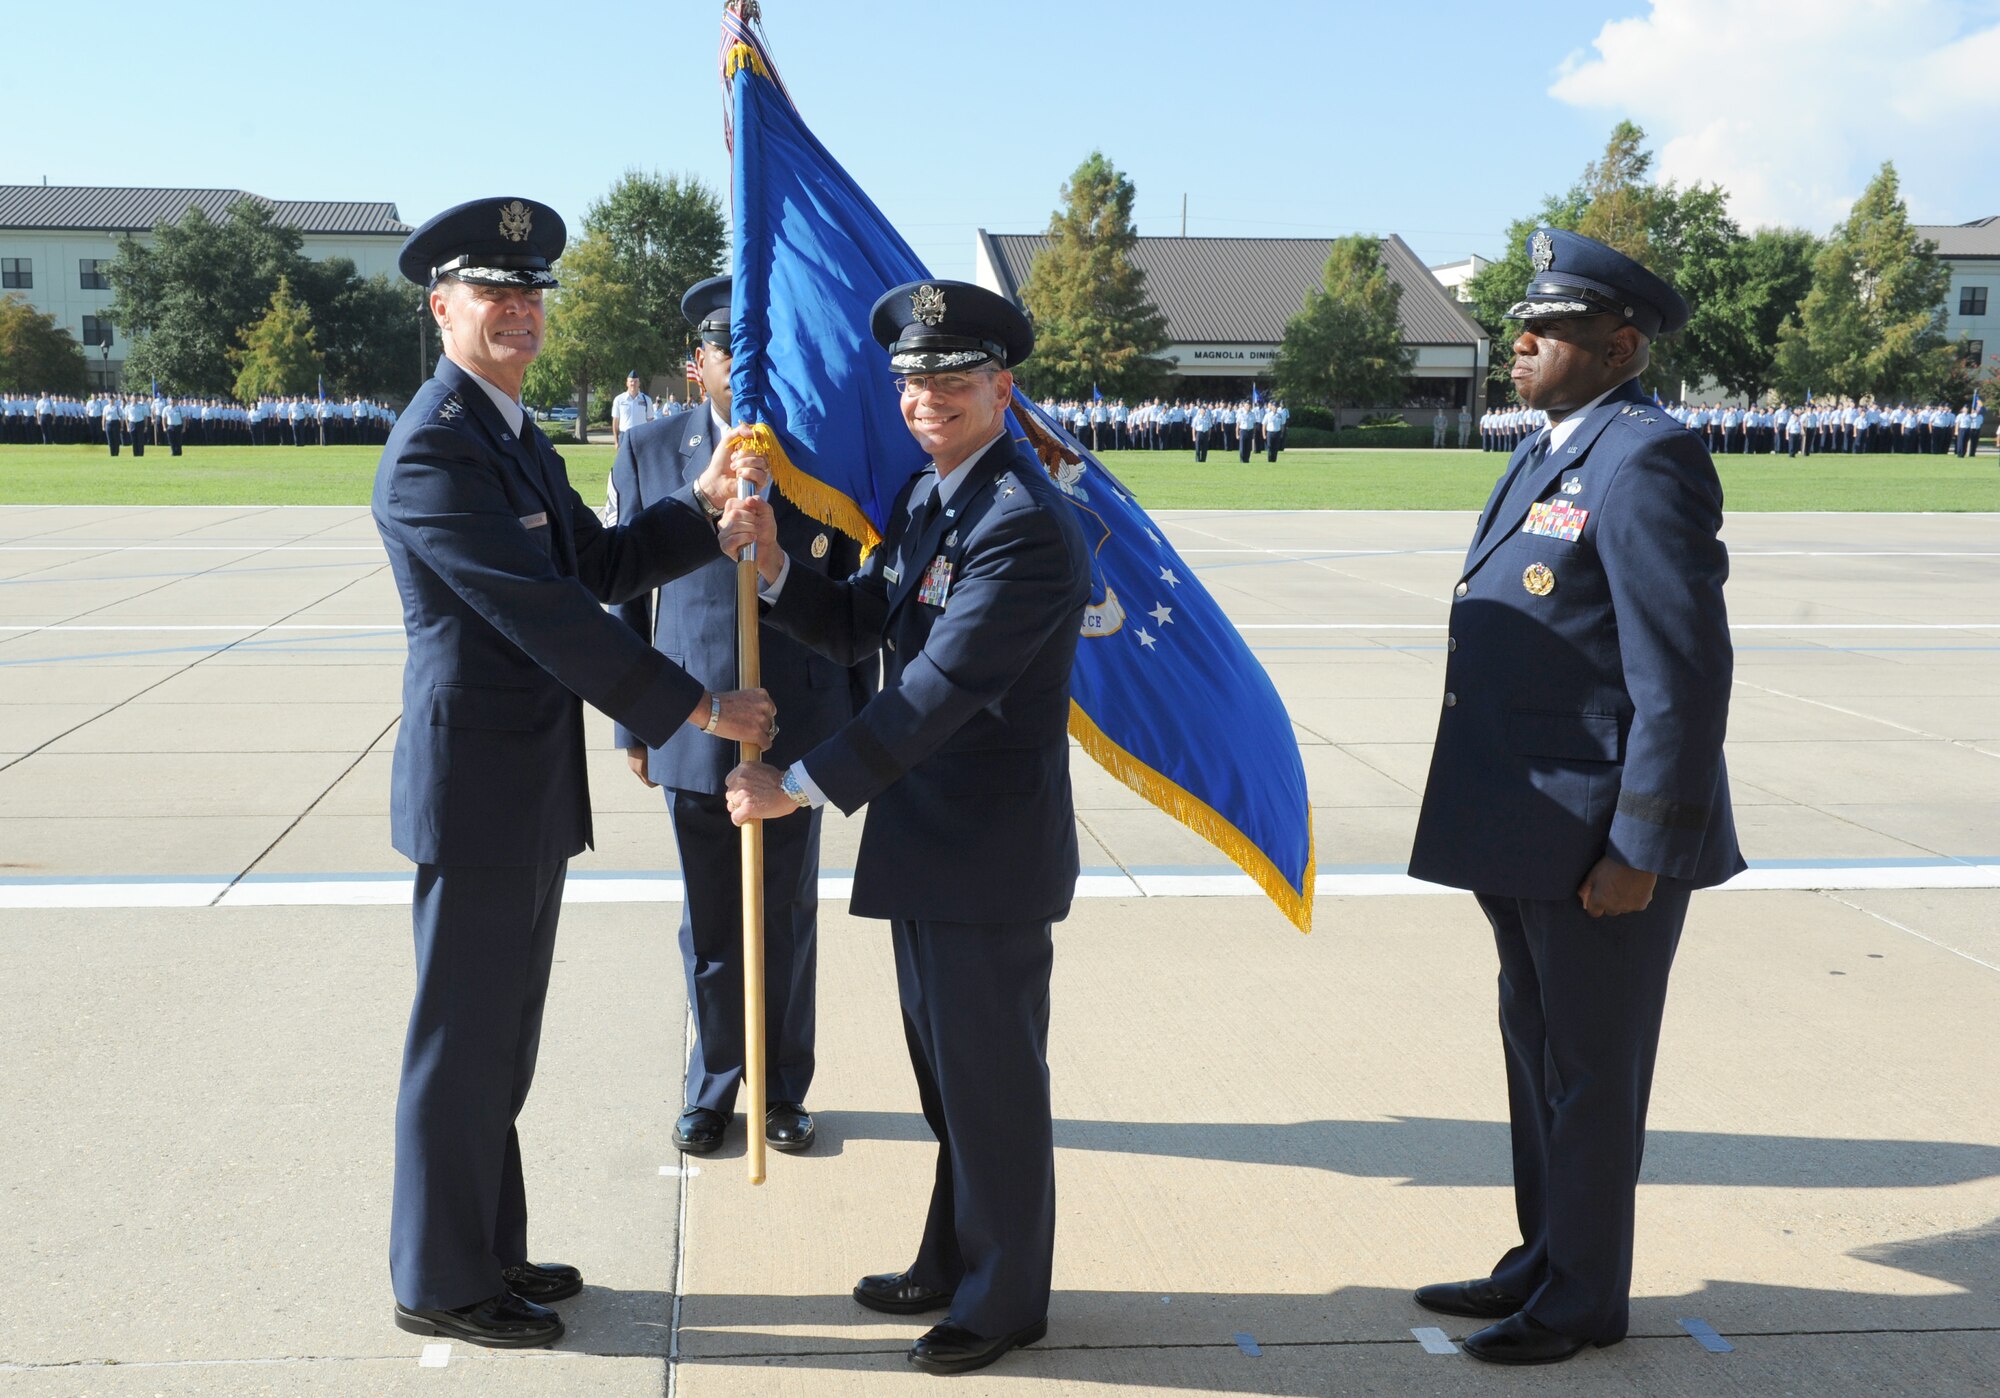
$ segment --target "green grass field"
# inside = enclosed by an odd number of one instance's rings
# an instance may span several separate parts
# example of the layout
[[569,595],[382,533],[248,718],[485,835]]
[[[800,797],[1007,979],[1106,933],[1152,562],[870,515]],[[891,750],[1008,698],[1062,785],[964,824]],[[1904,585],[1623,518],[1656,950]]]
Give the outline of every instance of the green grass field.
[[[0,504],[143,505],[365,505],[379,452],[367,447],[189,449],[178,461],[157,448],[136,462],[127,453],[112,461],[101,448],[0,446]],[[1475,452],[1437,451],[1299,450],[1270,465],[1259,459],[1245,465],[1216,453],[1199,466],[1189,453],[1107,453],[1104,460],[1149,509],[1257,508],[1475,510],[1482,506],[1505,459]],[[2000,511],[2000,461],[1988,446],[1977,458],[1884,456],[1798,459],[1722,458],[1721,469],[1729,509],[1736,511]],[[572,481],[586,501],[601,505],[612,458],[609,442],[561,449]]]

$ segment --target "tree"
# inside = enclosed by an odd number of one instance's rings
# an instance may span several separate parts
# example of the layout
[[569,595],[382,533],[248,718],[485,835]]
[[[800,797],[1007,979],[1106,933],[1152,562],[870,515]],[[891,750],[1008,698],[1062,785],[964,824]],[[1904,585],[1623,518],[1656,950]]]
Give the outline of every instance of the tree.
[[183,394],[228,394],[235,377],[232,353],[243,329],[262,316],[281,277],[294,276],[301,262],[299,232],[275,223],[270,207],[247,198],[232,205],[225,220],[215,221],[194,206],[179,223],[158,228],[150,247],[130,237],[122,239],[108,273],[115,293],[109,315],[131,343],[124,370],[130,380],[155,379]]
[[697,337],[680,312],[680,300],[689,286],[721,272],[728,234],[717,194],[695,177],[628,170],[603,199],[590,206],[585,215],[585,231],[606,241],[618,267],[618,279],[633,290],[634,340],[650,330],[653,341],[633,362],[614,372],[622,379],[623,369],[678,373]]
[[658,331],[633,313],[638,291],[622,277],[625,270],[608,238],[590,232],[568,248],[556,269],[562,284],[551,296],[543,352],[529,368],[524,388],[528,401],[544,405],[574,397],[579,411],[577,435],[586,442],[590,389],[640,361],[647,349],[658,345]]
[[89,388],[85,360],[77,340],[52,316],[39,311],[18,295],[0,296],[0,390],[30,393],[45,392],[81,396]]
[[419,373],[419,318],[429,316],[423,290],[407,281],[382,274],[363,280],[349,259],[338,257],[318,262],[302,258],[293,276],[294,293],[310,312],[316,343],[324,358],[329,391],[367,396],[408,397],[428,373]]
[[1301,310],[1287,324],[1274,367],[1280,392],[1290,401],[1336,408],[1401,403],[1413,354],[1402,340],[1399,313],[1401,289],[1388,275],[1379,240],[1366,234],[1335,239],[1323,272],[1323,287],[1308,292]]
[[1778,326],[1804,293],[1809,260],[1818,245],[1808,234],[1780,229],[1746,239],[1728,212],[1726,192],[1714,185],[1650,184],[1652,156],[1644,147],[1645,131],[1623,120],[1612,131],[1604,153],[1567,192],[1546,198],[1539,216],[1512,225],[1506,255],[1482,271],[1467,287],[1476,314],[1495,339],[1489,374],[1497,385],[1507,385],[1517,325],[1503,316],[1533,276],[1525,244],[1537,226],[1561,227],[1595,238],[1634,258],[1676,287],[1691,306],[1691,319],[1683,330],[1655,341],[1643,384],[1679,396],[1683,382],[1714,381],[1736,392],[1757,396],[1772,384]]
[[1950,269],[1936,258],[1936,244],[1915,236],[1892,163],[1885,163],[1814,261],[1811,288],[1795,315],[1782,324],[1777,359],[1779,384],[1790,394],[1830,394],[1887,401],[1930,396],[1953,375],[1955,354],[1942,335]]
[[1036,328],[1036,349],[1022,378],[1038,394],[1081,398],[1097,388],[1107,396],[1142,397],[1168,372],[1165,363],[1154,355],[1168,343],[1165,318],[1146,293],[1144,275],[1131,259],[1138,239],[1132,220],[1135,187],[1100,151],[1092,151],[1060,189],[1063,206],[1051,216],[1048,245],[1035,259],[1021,295]]
[[293,297],[289,279],[281,276],[264,315],[244,331],[241,348],[231,354],[239,368],[232,387],[238,401],[249,402],[267,396],[306,394],[315,390],[324,372],[324,361],[317,347],[310,311]]

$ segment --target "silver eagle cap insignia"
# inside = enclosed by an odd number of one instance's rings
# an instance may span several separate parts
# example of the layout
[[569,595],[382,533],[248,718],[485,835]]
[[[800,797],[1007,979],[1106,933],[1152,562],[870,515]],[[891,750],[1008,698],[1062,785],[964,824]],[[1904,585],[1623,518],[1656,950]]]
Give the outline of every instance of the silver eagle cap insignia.
[[946,312],[945,296],[941,288],[931,284],[924,284],[911,296],[911,310],[915,318],[922,323],[933,327],[941,324]]
[[1531,242],[1531,258],[1534,271],[1539,274],[1547,272],[1554,264],[1554,248],[1552,239],[1546,230],[1536,232]]
[[532,212],[522,200],[515,200],[500,209],[499,233],[510,241],[518,243],[526,240],[532,231]]

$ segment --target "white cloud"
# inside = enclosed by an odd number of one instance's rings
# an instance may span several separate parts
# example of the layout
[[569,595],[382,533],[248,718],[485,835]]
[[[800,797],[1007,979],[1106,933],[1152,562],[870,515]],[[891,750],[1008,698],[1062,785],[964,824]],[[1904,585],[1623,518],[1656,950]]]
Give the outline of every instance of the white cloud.
[[1894,161],[1915,222],[1956,222],[2000,212],[1990,122],[2000,114],[2000,0],[1654,0],[1646,16],[1606,23],[1588,51],[1570,59],[1549,92],[1563,103],[1632,119],[1646,129],[1660,179],[1720,184],[1729,192],[1732,213],[1746,228],[1785,223],[1823,232],[1842,217],[1883,160]]

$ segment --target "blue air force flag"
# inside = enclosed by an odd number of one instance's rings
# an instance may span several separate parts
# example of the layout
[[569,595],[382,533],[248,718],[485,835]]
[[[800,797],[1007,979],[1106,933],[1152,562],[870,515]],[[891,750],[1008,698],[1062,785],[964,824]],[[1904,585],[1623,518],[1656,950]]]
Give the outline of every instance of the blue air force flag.
[[[748,425],[786,495],[797,507],[873,547],[898,490],[927,460],[903,423],[887,355],[868,331],[869,308],[888,288],[929,275],[920,260],[804,124],[779,81],[760,37],[732,12],[725,11],[722,56],[731,146],[735,238],[731,384],[735,421]],[[1310,930],[1315,866],[1309,796],[1289,717],[1268,675],[1200,582],[1120,482],[1071,436],[1017,391],[1009,428],[1032,444],[1077,513],[1092,551],[1092,591],[1072,679],[1071,736],[1114,776],[1218,847],[1248,873],[1297,927]]]

